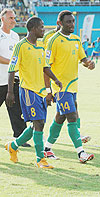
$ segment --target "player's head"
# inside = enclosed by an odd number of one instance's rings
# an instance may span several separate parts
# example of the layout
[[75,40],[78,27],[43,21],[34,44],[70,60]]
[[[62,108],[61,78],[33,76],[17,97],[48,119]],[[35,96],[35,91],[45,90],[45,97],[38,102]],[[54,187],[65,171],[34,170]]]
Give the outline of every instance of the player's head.
[[43,21],[38,17],[34,16],[30,18],[29,18],[26,24],[26,27],[28,31],[32,36],[33,33],[36,37],[37,38],[42,38],[44,34],[44,25]]
[[7,29],[11,29],[14,28],[16,23],[15,18],[16,17],[15,13],[13,9],[5,8],[4,9],[1,13],[0,16],[2,24],[3,27]]
[[61,26],[58,20],[57,19],[57,24],[56,31],[60,30]]
[[100,37],[99,38],[98,36],[97,41],[100,42]]
[[65,10],[63,11],[61,11],[58,16],[58,19],[56,20],[58,20],[60,25],[61,25],[64,32],[68,34],[73,33],[74,32],[75,20],[74,16],[71,11]]

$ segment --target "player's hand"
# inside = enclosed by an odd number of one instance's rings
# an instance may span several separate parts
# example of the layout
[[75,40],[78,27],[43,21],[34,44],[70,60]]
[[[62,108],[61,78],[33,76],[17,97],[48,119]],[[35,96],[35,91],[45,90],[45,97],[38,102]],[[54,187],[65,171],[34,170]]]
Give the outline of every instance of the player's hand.
[[51,106],[52,96],[53,98],[52,93],[48,93],[48,95],[46,97],[47,106]]
[[60,88],[60,92],[62,90],[62,86],[63,87],[61,82],[57,79],[55,82],[55,84],[59,86]]
[[88,60],[87,63],[87,65],[88,69],[93,70],[95,68],[95,64],[92,60]]
[[6,96],[6,104],[9,106],[7,107],[12,107],[15,102],[14,93],[12,92],[8,92]]

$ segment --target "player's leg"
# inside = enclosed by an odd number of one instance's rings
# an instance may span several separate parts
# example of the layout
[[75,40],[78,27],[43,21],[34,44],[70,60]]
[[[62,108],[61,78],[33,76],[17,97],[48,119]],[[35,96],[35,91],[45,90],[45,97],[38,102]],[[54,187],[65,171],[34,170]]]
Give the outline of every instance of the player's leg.
[[[33,133],[33,138],[36,152],[37,158],[37,166],[41,168],[54,168],[48,164],[44,158],[44,154],[43,137],[43,133],[44,121],[46,118],[47,107],[46,104],[46,99],[44,99],[33,92],[22,88],[20,88],[20,100],[22,111],[24,118],[25,122],[30,121],[34,123],[34,131],[29,133],[31,137],[31,133]],[[17,140],[15,145],[18,145],[19,141],[23,139],[22,138],[18,140]],[[29,131],[25,132],[26,135],[24,137],[28,136]],[[16,151],[14,149],[12,150]],[[14,148],[16,147],[12,147]],[[9,152],[10,154],[10,151]]]
[[30,126],[26,128],[20,136],[13,141],[12,142],[8,142],[5,146],[5,149],[8,150],[9,154],[10,152],[10,160],[14,162],[14,163],[18,162],[17,151],[18,153],[18,147],[23,145],[25,143],[32,138],[33,134],[33,128],[34,127]]
[[98,63],[98,59],[99,53],[96,53],[96,63]]
[[35,148],[37,160],[37,167],[40,168],[53,168],[52,166],[47,163],[44,157],[44,150],[43,135],[44,121],[45,120],[34,120],[34,124],[33,139]]
[[[76,98],[76,94],[74,94],[75,96],[74,97],[76,110],[77,122],[77,126],[80,133],[80,119],[78,111],[77,103]],[[89,136],[84,136],[80,134],[80,136],[83,144],[84,143],[85,143],[91,140],[91,137]]]
[[85,52],[85,53],[88,58],[88,53],[86,49]]
[[44,98],[44,99],[36,94],[35,95],[35,99],[33,114],[34,118],[33,116],[34,121],[33,119],[34,124],[33,139],[36,153],[37,161],[37,167],[40,168],[46,168],[51,169],[54,167],[50,165],[49,165],[45,159],[44,156],[44,150],[43,133],[44,123],[46,122],[47,106],[46,102],[46,98]]
[[[6,146],[5,144],[6,151],[7,149],[10,154],[10,160],[11,160],[16,163],[17,162],[18,162],[17,154],[18,150],[17,150],[19,146],[31,139],[33,135],[33,126],[33,125],[26,128],[25,129],[21,135],[15,140],[11,142],[6,144]],[[24,89],[20,88],[20,95],[19,93],[20,97],[20,100],[22,111],[24,118],[25,122],[30,121],[30,117],[28,116],[30,116],[28,112],[28,106],[26,105],[26,101],[25,96]]]
[[95,54],[94,49],[91,54],[91,60],[93,60],[95,56]]
[[[68,131],[71,139],[74,145],[77,150],[79,157],[80,159],[80,153],[84,152],[82,145],[82,142],[80,136],[80,132],[78,130],[77,124],[76,120],[77,122],[77,117],[75,105],[74,101],[73,94],[69,93],[65,93],[64,92],[63,98],[61,94],[63,94],[63,93],[59,93],[61,99],[57,100],[58,104],[59,110],[60,113],[56,117],[56,122],[57,124],[55,125],[56,129],[58,125],[61,126],[61,124],[65,120],[65,116],[66,117],[69,123],[68,124]],[[49,138],[47,140],[45,147],[45,152],[48,152],[49,151],[49,155],[48,155],[51,159],[50,155],[51,149],[50,150],[47,150],[47,148],[51,148],[53,142],[49,140],[52,138],[49,133]],[[92,158],[93,156],[94,155],[88,156],[87,160]],[[53,129],[51,135],[54,135],[55,131],[55,129]],[[64,117],[63,121],[61,122],[61,118]],[[61,128],[62,127],[60,127],[59,131],[60,133]],[[53,155],[52,158],[54,158]],[[57,141],[57,136],[56,139]]]
[[[17,81],[16,82],[15,84],[14,82],[14,90],[15,102],[12,107],[9,107],[6,105],[8,112],[12,128],[14,132],[13,136],[16,138],[20,136],[22,133],[27,127],[26,123],[24,122],[24,118],[22,117],[22,113],[20,105],[19,96],[19,85]],[[26,147],[30,147],[31,145],[25,142],[25,143],[22,144],[22,146]]]
[[68,132],[71,139],[78,154],[78,155],[80,162],[83,162],[84,163],[89,160],[93,159],[94,155],[92,154],[88,155],[87,152],[86,154],[82,146],[82,142],[81,140],[80,133],[77,126],[77,116],[75,104],[74,99],[74,94],[69,93],[69,98],[67,100],[69,107],[69,113],[67,113],[67,110],[65,116],[66,116],[68,123],[67,128],[68,126]]
[[52,150],[52,147],[54,143],[55,143],[58,138],[60,134],[61,129],[63,125],[63,121],[64,122],[66,118],[65,115],[60,116],[60,113],[57,111],[54,121],[53,121],[51,126],[50,127],[49,131],[49,135],[45,144],[45,148],[44,151],[45,151],[44,153],[45,157],[46,157],[57,160],[60,158],[56,156],[55,155]]
[[[45,157],[46,157],[57,160],[58,159],[60,158],[58,157],[56,157],[52,150],[52,147],[54,143],[55,143],[58,138],[60,134],[61,129],[63,125],[63,121],[64,122],[66,118],[64,114],[60,115],[60,109],[59,105],[60,106],[57,100],[58,97],[56,96],[59,94],[56,94],[54,99],[56,103],[56,107],[57,111],[55,118],[51,126],[50,127],[49,131],[49,135],[45,144],[45,150],[44,148],[45,152],[44,153]],[[63,94],[65,93],[59,93],[61,98],[62,97],[64,96]]]

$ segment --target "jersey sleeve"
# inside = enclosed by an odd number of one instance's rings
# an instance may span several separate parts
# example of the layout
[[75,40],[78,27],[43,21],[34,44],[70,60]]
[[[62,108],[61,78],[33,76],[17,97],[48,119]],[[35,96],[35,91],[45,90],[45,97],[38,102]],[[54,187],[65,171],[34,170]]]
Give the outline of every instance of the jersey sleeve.
[[47,46],[45,52],[45,65],[47,66],[51,66],[53,64],[56,51],[56,43],[51,41],[53,40],[51,39],[50,39],[47,44]]
[[8,72],[13,72],[16,71],[14,72],[19,71],[19,65],[21,61],[21,48],[19,44],[16,44],[13,50],[13,53],[11,58],[10,61],[8,69]]
[[86,57],[86,55],[83,47],[81,42],[80,40],[79,47],[79,60],[81,60]]

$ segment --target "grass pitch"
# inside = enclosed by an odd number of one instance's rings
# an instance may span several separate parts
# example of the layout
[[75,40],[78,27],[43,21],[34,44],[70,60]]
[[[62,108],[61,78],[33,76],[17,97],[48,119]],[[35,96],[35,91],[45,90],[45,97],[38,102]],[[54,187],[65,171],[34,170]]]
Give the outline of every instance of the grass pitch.
[[[9,154],[4,148],[5,143],[12,140],[13,132],[11,129],[10,123],[6,109],[4,104],[2,105],[0,115],[0,197],[16,196],[21,197],[42,197],[46,196],[55,197],[64,197],[62,196],[71,197],[99,197],[100,195],[100,60],[96,66],[95,70],[91,71],[79,64],[79,82],[78,105],[79,112],[81,119],[81,134],[86,135],[90,135],[92,139],[88,143],[83,145],[86,152],[95,154],[95,158],[91,161],[86,164],[80,164],[77,157],[77,154],[70,139],[68,135],[67,128],[67,121],[65,122],[63,127],[59,138],[55,145],[53,146],[53,150],[56,155],[60,157],[60,160],[56,160],[58,161],[48,159],[48,162],[54,166],[55,168],[52,170],[37,169],[35,165],[35,160],[36,160],[34,147],[32,138],[29,143],[33,146],[30,148],[26,148],[20,147],[18,155],[19,163],[15,164],[9,160]],[[53,106],[48,108],[47,122],[44,129],[45,137],[46,138],[48,134],[48,129],[53,119],[56,109],[54,103]]]

